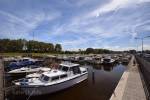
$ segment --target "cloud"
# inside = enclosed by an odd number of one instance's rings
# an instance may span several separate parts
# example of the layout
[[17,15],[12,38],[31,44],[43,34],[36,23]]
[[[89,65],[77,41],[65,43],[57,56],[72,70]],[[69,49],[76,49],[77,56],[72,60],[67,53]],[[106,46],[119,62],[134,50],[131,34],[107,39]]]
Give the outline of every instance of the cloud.
[[29,37],[29,39],[31,35],[30,32],[31,32],[37,28],[41,23],[45,21],[49,21],[49,22],[55,19],[61,15],[57,12],[53,13],[51,13],[48,15],[42,12],[41,12],[37,14],[33,12],[29,12],[28,14],[19,16],[16,15],[5,11],[0,11],[0,15],[1,15],[0,19],[2,19],[5,21],[1,21],[1,24],[4,25],[0,27],[1,30],[0,35],[8,38],[10,37],[13,38],[21,38],[25,37],[23,38]]
[[150,30],[150,24],[149,20],[150,16],[149,11],[150,11],[149,6],[150,5],[149,0],[91,0],[73,0],[53,1],[43,1],[45,2],[36,1],[24,2],[24,5],[17,0],[11,4],[13,5],[7,4],[7,7],[1,6],[0,15],[1,26],[0,27],[1,32],[0,33],[1,38],[23,38],[32,39],[32,34],[37,31],[36,38],[37,40],[56,43],[61,43],[65,49],[76,49],[81,48],[83,49],[88,47],[99,48],[108,48],[116,50],[120,48],[125,49],[131,48],[136,46],[132,45],[135,41],[134,38],[138,36],[142,33],[145,33],[141,36],[147,35]]
[[138,4],[145,2],[150,2],[149,0],[111,0],[110,2],[104,5],[99,7],[90,13],[89,13],[88,17],[98,17],[103,14],[113,11],[115,12],[120,9],[123,8],[125,8],[133,5]]

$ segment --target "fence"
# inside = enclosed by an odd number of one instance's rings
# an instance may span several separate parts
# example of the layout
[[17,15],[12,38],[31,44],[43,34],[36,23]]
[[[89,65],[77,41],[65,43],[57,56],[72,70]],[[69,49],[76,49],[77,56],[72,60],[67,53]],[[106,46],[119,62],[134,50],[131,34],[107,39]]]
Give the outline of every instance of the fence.
[[138,56],[136,56],[136,59],[139,65],[139,68],[141,72],[141,77],[143,81],[143,86],[145,90],[146,95],[148,100],[150,100],[150,62],[149,62],[142,57]]

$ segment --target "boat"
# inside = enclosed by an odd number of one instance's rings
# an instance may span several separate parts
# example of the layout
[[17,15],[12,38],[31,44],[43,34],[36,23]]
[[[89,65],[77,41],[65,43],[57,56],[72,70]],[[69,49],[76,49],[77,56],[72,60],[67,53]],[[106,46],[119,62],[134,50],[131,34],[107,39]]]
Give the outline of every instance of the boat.
[[45,68],[47,67],[43,68],[45,67],[41,68],[40,70],[35,73],[30,74],[26,75],[26,78],[39,78],[42,73],[45,72],[50,71],[52,69],[50,68]]
[[122,58],[122,64],[123,64],[127,65],[129,62],[129,58]]
[[39,78],[28,78],[20,79],[12,82],[15,84],[15,85],[21,88],[21,90],[23,90],[26,95],[31,96],[43,95],[52,93],[57,92],[64,89],[71,87],[87,79],[88,77],[88,73],[87,68],[81,67],[80,68],[79,64],[69,63],[61,63],[58,69],[51,69],[51,70],[47,72],[43,72]]
[[33,59],[28,57],[24,57],[22,58],[15,60],[17,61],[12,62],[8,65],[8,69],[11,70],[18,69],[19,68],[26,67],[32,65],[37,65],[43,62],[42,60]]
[[102,64],[112,64],[116,61],[110,57],[105,57],[101,59]]
[[23,76],[29,74],[38,72],[42,70],[49,70],[49,68],[41,67],[33,65],[27,67],[23,67],[9,71],[6,73],[9,74],[11,76],[18,76],[22,75]]

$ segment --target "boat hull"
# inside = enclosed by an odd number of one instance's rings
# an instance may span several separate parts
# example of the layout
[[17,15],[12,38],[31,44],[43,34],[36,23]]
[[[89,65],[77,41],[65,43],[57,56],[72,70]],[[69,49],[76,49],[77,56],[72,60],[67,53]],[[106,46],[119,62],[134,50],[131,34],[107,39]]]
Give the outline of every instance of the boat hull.
[[66,81],[60,83],[47,86],[36,86],[26,87],[28,86],[24,87],[21,87],[22,89],[25,93],[27,95],[35,96],[40,95],[44,95],[56,92],[70,87],[87,79],[88,77],[88,73],[84,73],[86,74],[82,74],[82,75]]

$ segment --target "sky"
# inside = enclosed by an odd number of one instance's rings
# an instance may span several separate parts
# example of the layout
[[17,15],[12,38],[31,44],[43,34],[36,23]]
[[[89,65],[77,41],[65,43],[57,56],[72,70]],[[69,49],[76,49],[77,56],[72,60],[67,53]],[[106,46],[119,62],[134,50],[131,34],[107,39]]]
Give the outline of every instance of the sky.
[[[12,39],[16,39],[23,38],[28,40],[32,40],[32,39],[49,43],[54,43],[54,44],[58,43],[62,45],[63,50],[72,50],[85,49],[90,47],[93,48],[101,48],[115,50],[119,51],[123,50],[136,49],[141,50],[141,40],[135,40],[136,37],[140,38],[150,36],[150,0],[0,0],[0,39],[8,38]],[[150,38],[144,38],[144,49],[150,49]]]

